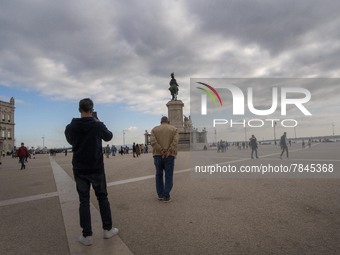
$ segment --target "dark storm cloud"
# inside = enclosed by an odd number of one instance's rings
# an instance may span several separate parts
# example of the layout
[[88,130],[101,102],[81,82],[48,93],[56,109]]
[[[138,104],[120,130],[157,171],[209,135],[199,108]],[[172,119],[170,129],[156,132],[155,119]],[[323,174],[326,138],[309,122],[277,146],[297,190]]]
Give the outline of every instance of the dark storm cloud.
[[[197,0],[177,1],[139,1],[135,0],[119,1],[44,1],[34,0],[32,1],[2,1],[0,11],[0,83],[9,86],[28,87],[50,97],[66,100],[89,94],[102,102],[125,102],[144,112],[158,112],[164,105],[163,101],[169,98],[168,86],[171,72],[175,72],[176,78],[180,86],[180,96],[187,101],[189,96],[190,77],[338,77],[340,73],[339,54],[340,50],[338,13],[340,2],[336,1],[210,1]],[[157,107],[149,101],[150,94],[154,97]]]

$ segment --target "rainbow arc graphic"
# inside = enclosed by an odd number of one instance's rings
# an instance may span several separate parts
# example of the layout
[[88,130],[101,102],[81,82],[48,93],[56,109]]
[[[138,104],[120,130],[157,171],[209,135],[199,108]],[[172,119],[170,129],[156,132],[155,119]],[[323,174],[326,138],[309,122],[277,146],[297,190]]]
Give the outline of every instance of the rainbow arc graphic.
[[202,115],[206,115],[207,113],[207,99],[206,95],[210,95],[209,96],[214,104],[216,105],[217,103],[216,97],[222,107],[222,102],[221,98],[219,94],[213,87],[208,84],[201,82],[197,82],[197,83],[202,85],[208,88],[208,89],[200,87],[196,87],[206,93],[202,95],[202,99],[201,110]]

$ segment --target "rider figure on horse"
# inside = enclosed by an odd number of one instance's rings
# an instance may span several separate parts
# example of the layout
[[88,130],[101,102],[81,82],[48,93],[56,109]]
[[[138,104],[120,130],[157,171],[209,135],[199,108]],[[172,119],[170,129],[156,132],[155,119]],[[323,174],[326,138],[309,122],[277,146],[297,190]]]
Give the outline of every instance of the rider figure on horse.
[[177,98],[179,87],[178,89],[179,85],[177,83],[176,79],[174,77],[174,73],[171,73],[171,79],[169,85],[170,83],[170,87],[169,89],[171,93],[172,97],[172,100],[177,100]]

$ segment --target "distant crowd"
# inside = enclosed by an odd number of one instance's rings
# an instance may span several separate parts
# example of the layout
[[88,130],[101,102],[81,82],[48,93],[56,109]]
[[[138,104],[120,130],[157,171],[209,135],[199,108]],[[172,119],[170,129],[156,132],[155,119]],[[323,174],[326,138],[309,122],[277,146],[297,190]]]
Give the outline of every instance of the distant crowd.
[[148,153],[148,145],[144,144],[139,144],[133,143],[132,148],[126,145],[125,146],[121,146],[119,150],[117,148],[115,145],[110,146],[108,143],[107,146],[103,148],[103,154],[106,155],[107,159],[110,155],[114,156],[118,153],[121,155],[128,154],[132,150],[133,157],[137,157],[141,155],[143,153]]

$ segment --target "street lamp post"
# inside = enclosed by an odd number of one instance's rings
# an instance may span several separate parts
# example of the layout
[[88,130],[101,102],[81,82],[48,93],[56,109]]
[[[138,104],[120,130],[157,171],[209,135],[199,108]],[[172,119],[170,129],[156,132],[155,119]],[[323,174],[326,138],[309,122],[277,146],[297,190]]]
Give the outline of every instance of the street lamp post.
[[44,144],[44,141],[45,137],[44,136],[42,137],[43,143],[43,150],[45,146]]
[[334,127],[335,129],[335,124],[333,123],[332,123],[333,137],[335,136]]
[[274,123],[274,144],[277,145],[276,138],[276,132],[275,128],[277,124],[276,120]]
[[247,143],[247,135],[246,126],[244,127],[245,131],[245,143]]
[[123,146],[125,146],[125,131],[128,131],[124,129],[123,132]]

